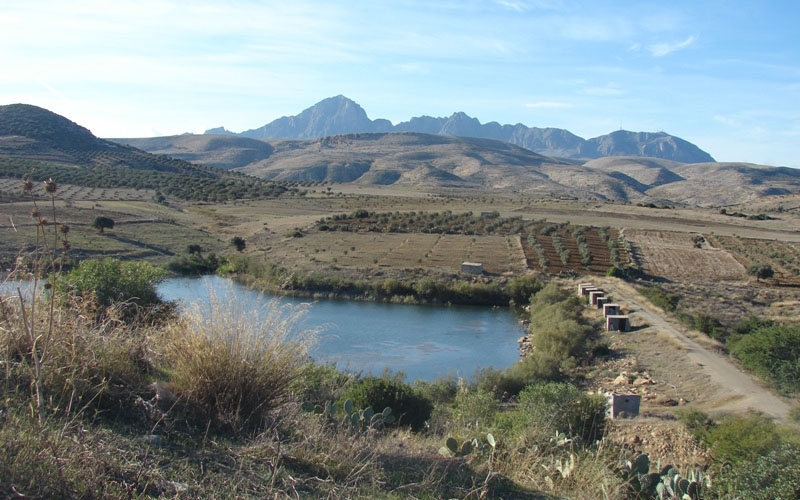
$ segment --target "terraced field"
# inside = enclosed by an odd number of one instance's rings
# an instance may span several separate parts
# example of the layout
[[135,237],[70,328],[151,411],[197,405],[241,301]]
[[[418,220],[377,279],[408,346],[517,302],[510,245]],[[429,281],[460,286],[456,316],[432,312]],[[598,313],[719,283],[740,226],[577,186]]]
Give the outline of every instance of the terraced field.
[[746,268],[726,250],[710,246],[703,236],[702,243],[694,234],[660,231],[626,230],[625,237],[633,246],[637,254],[641,256],[642,269],[645,273],[673,281],[718,281],[747,280]]

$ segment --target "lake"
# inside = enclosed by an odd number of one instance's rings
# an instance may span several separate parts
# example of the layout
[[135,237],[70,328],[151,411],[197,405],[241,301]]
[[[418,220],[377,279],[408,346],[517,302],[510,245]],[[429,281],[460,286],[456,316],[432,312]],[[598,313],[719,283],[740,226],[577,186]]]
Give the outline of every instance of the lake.
[[[490,366],[497,368],[510,366],[519,359],[518,339],[524,332],[516,316],[510,310],[459,306],[448,307],[388,304],[325,299],[313,301],[300,324],[300,328],[321,329],[321,333],[310,355],[319,362],[332,363],[343,369],[379,374],[385,369],[404,372],[409,380],[420,379],[429,380],[450,375],[470,378],[478,368]],[[198,278],[171,278],[159,285],[158,291],[165,300],[179,300],[185,306],[196,301],[207,302],[213,294],[222,304],[232,297],[247,309],[267,309],[271,300],[279,300],[281,304],[308,304],[307,299],[262,294],[227,278],[210,275]]]

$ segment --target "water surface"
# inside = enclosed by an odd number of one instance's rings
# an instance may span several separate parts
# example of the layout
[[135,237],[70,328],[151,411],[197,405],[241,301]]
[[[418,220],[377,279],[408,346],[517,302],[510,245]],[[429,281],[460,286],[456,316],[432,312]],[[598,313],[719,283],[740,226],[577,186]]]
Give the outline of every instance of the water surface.
[[[518,338],[524,333],[517,319],[509,310],[459,306],[445,307],[387,304],[324,299],[314,301],[300,325],[306,328],[322,327],[323,332],[311,354],[318,361],[335,363],[340,368],[379,374],[385,369],[405,372],[409,380],[418,379],[432,380],[439,376],[456,375],[470,378],[477,368],[491,366],[498,368],[509,366],[519,359]],[[217,276],[206,276],[199,278],[176,278],[168,280],[158,287],[162,298],[184,302],[207,301],[213,292],[222,303],[231,293],[241,302],[260,308],[276,297],[266,294],[261,294],[231,280]],[[308,299],[279,297],[281,303],[295,304],[308,303]]]
[[[336,364],[341,369],[379,374],[385,369],[404,372],[409,380],[420,379],[428,380],[451,375],[470,378],[478,368],[490,366],[501,368],[509,366],[519,359],[518,338],[524,333],[515,315],[508,310],[461,306],[448,307],[388,304],[325,299],[313,301],[299,326],[308,329],[322,329],[311,354],[317,361]],[[308,304],[310,299],[274,296],[257,292],[228,278],[211,275],[198,278],[170,278],[157,287],[164,300],[177,300],[186,308],[192,303],[207,303],[213,295],[223,305],[233,298],[247,310],[267,310],[272,300],[291,305]],[[30,281],[0,283],[0,295],[15,294],[18,285],[29,297],[31,290]]]

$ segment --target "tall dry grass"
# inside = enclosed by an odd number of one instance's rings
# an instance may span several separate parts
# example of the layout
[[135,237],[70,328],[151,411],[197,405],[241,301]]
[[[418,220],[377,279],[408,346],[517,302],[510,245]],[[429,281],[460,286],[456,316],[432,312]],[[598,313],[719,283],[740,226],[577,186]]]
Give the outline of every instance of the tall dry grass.
[[282,305],[276,300],[261,309],[232,298],[224,299],[212,293],[209,302],[192,304],[182,316],[182,320],[165,329],[164,354],[173,388],[179,394],[206,411],[219,422],[240,430],[262,424],[269,413],[290,400],[290,385],[301,373],[301,369],[308,360],[308,352],[316,337],[316,331],[300,329],[300,322],[306,311],[306,306]]

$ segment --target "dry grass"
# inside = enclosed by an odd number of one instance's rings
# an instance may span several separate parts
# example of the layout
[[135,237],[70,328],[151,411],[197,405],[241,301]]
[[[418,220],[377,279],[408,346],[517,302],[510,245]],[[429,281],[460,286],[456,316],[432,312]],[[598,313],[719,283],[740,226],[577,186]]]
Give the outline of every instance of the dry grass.
[[314,339],[313,331],[299,332],[298,324],[306,309],[280,304],[274,300],[263,310],[233,299],[223,300],[213,294],[208,304],[193,304],[180,323],[172,325],[166,332],[165,355],[171,374],[171,381],[176,391],[204,409],[221,422],[237,429],[262,424],[268,413],[290,400],[290,382],[300,375],[300,369],[307,360],[307,352]]

